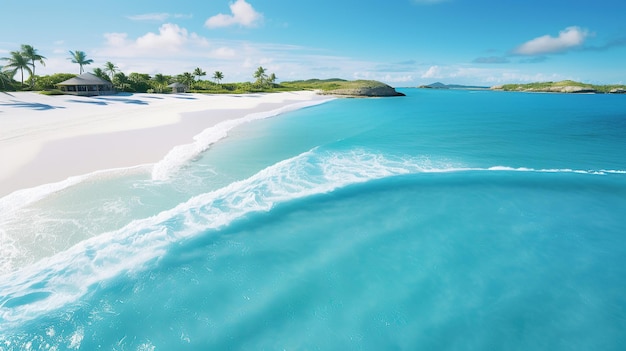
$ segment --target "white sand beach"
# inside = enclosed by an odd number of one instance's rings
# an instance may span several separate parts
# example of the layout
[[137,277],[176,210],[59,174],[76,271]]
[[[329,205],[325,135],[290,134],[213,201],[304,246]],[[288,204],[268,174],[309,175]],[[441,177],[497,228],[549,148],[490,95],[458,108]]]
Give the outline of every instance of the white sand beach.
[[61,96],[49,96],[28,92],[0,93],[0,198],[17,190],[64,180],[69,177],[91,173],[100,170],[122,168],[155,163],[164,157],[176,146],[193,142],[193,137],[206,129],[226,120],[241,118],[252,113],[272,111],[292,104],[329,98],[320,96],[313,92],[302,91],[265,94],[222,95],[184,94],[123,94],[93,97]]

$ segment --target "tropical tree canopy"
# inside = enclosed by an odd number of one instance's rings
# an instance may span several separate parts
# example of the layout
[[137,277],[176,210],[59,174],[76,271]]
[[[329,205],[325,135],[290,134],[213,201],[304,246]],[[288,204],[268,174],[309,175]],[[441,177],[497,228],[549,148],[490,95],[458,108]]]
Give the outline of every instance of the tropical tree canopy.
[[114,84],[115,88],[121,91],[130,91],[134,90],[131,83],[132,81],[122,72],[118,72],[113,76],[112,83]]
[[83,66],[86,65],[93,63],[93,59],[87,59],[85,52],[76,50],[78,51],[69,51],[70,55],[72,56],[68,59],[70,59],[72,63],[75,63],[79,64],[80,70],[79,69],[79,74],[80,74],[84,73],[84,69]]
[[206,72],[204,71],[199,67],[198,67],[193,71],[193,75],[196,77],[199,77],[206,76]]
[[96,68],[93,70],[93,74],[100,78],[107,80],[109,80],[109,77],[105,71],[101,68]]
[[44,63],[45,56],[40,55],[34,47],[30,45],[22,45],[21,48],[23,56],[29,60],[32,67],[32,72],[31,77],[33,77],[31,80],[31,88],[34,87],[35,82],[34,75],[35,77],[35,61],[39,62],[41,65],[45,66],[45,61]]
[[223,73],[219,71],[215,71],[213,77],[212,77],[216,82],[219,86],[221,80],[225,77],[224,76]]
[[155,74],[154,78],[153,76],[153,82],[154,80],[156,86],[156,90],[159,92],[163,92],[165,85],[167,85],[168,81],[169,81],[169,77],[159,73],[160,74]]
[[3,68],[4,71],[9,72],[14,76],[18,70],[21,72],[21,84],[23,87],[24,81],[24,69],[32,76],[32,70],[30,66],[30,60],[21,52],[13,51],[9,53],[11,56],[6,58],[2,58],[3,61],[4,59],[7,63]]
[[183,74],[178,76],[178,77],[177,81],[183,84],[189,88],[193,84],[194,80],[194,76],[192,73],[188,72],[184,72]]
[[8,76],[6,72],[2,71],[2,67],[0,67],[0,88],[1,86],[3,90],[4,89],[8,86],[6,85],[11,85],[12,81],[11,77]]
[[253,76],[256,80],[256,84],[261,86],[264,85],[267,78],[266,69],[261,66],[259,67],[258,67]]
[[109,73],[111,81],[113,80],[113,75],[114,77],[115,73],[119,71],[119,67],[109,61],[105,62],[104,71]]
[[274,84],[277,78],[275,74],[273,73],[272,72],[268,78],[267,77],[267,82],[270,84]]
[[52,89],[56,88],[58,83],[60,83],[64,81],[72,78],[76,76],[76,74],[62,73],[56,73],[56,74],[38,77],[36,82],[35,89],[39,90]]

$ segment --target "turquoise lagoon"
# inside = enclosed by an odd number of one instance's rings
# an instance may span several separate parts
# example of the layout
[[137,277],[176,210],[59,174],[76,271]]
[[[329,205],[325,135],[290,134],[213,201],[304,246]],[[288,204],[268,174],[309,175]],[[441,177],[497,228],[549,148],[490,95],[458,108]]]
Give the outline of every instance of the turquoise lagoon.
[[375,99],[338,99],[230,128],[227,136],[187,162],[175,161],[176,152],[158,165],[158,176],[149,166],[100,173],[0,199],[0,350],[620,350],[626,345],[626,97],[615,95],[532,94],[480,91],[401,89],[407,97]]

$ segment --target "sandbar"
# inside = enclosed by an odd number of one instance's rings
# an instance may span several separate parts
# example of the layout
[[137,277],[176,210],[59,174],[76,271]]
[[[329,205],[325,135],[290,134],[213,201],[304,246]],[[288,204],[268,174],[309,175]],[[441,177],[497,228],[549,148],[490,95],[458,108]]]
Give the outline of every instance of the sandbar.
[[61,181],[73,176],[83,175],[102,170],[126,168],[159,162],[173,147],[192,142],[194,136],[206,129],[226,120],[242,118],[251,114],[271,111],[290,105],[309,101],[330,99],[310,91],[276,93],[215,95],[203,94],[121,94],[95,97],[61,96],[47,96],[32,92],[20,92],[0,93],[0,198],[18,190]]

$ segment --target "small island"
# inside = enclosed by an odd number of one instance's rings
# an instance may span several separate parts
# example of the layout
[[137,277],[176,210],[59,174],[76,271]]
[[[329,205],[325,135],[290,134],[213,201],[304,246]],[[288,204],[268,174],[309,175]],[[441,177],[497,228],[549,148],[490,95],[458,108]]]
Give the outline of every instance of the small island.
[[425,85],[421,85],[417,88],[428,89],[453,89],[476,90],[485,90],[491,88],[487,86],[464,85],[456,84],[446,84],[439,82],[429,84]]
[[553,82],[540,82],[524,84],[509,84],[494,86],[490,88],[492,90],[526,92],[541,92],[564,93],[582,93],[613,94],[626,94],[626,85],[595,85],[578,82],[570,80],[563,80],[565,81]]

